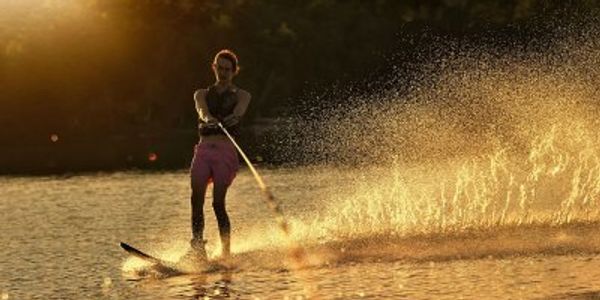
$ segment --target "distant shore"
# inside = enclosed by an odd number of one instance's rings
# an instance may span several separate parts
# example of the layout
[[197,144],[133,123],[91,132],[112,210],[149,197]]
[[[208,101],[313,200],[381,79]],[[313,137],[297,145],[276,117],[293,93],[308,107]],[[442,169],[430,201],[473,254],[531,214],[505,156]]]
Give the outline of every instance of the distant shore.
[[[53,139],[50,135],[47,141],[22,145],[6,145],[0,146],[0,175],[41,175],[60,174],[74,172],[107,171],[131,169],[153,170],[186,168],[190,163],[193,153],[193,146],[199,140],[195,129],[188,130],[168,130],[156,133],[141,133],[125,135],[112,135],[90,139],[82,137],[57,137]],[[264,156],[260,149],[260,140],[270,132],[274,121],[269,119],[261,119],[245,127],[238,138],[238,142],[242,147],[251,160],[261,161]]]

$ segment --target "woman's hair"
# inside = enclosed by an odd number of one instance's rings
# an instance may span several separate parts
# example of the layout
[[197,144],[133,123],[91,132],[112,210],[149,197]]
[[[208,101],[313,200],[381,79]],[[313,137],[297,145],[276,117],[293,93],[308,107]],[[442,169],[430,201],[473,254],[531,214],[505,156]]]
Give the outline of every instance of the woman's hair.
[[232,51],[228,49],[224,49],[222,50],[221,50],[216,54],[214,58],[213,63],[216,64],[218,59],[220,58],[228,60],[232,63],[233,70],[236,74],[239,70],[238,59],[236,54]]

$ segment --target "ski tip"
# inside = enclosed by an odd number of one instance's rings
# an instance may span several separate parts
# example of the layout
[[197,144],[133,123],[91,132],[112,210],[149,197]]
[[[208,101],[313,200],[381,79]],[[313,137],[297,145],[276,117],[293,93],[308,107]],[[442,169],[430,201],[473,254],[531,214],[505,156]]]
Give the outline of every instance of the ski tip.
[[119,243],[121,248],[122,248],[126,251],[131,253],[132,252],[137,252],[135,248],[124,242],[121,242]]

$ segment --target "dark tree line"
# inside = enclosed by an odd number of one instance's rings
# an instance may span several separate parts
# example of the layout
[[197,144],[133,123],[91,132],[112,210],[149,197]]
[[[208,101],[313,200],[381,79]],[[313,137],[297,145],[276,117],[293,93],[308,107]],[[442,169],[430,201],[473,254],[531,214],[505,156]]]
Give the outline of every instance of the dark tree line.
[[404,0],[287,0],[275,1],[253,0],[121,0],[41,1],[26,0],[3,2],[0,6],[0,62],[0,146],[9,147],[13,145],[47,143],[49,134],[55,133],[74,139],[94,139],[101,136],[193,130],[196,120],[192,99],[193,90],[212,83],[210,62],[215,52],[222,48],[231,48],[240,56],[242,71],[237,82],[253,93],[253,102],[248,117],[250,123],[256,118],[278,115],[309,91],[326,90],[331,84],[362,80],[366,74],[383,71],[390,63],[390,55],[412,59],[400,52],[411,52],[410,38],[431,31],[443,34],[458,34],[515,24],[532,23],[577,11],[595,14],[600,6],[599,1],[495,0],[438,0],[426,1]]

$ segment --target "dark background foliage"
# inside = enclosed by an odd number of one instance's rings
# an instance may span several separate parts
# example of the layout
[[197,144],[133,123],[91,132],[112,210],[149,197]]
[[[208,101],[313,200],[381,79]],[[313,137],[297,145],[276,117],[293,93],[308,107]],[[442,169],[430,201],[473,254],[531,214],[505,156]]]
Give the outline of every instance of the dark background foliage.
[[448,0],[426,1],[394,0],[288,0],[274,1],[252,0],[120,0],[42,1],[4,1],[0,6],[0,141],[0,173],[40,173],[137,167],[146,168],[182,167],[188,163],[195,140],[196,115],[192,99],[193,90],[213,83],[210,65],[214,52],[228,47],[238,53],[242,69],[236,83],[253,93],[253,100],[245,122],[248,127],[245,145],[250,149],[256,148],[249,139],[265,121],[289,113],[291,109],[310,105],[314,95],[326,95],[318,101],[327,101],[331,86],[351,86],[364,90],[390,81],[386,77],[419,73],[419,64],[426,64],[435,54],[432,45],[447,37],[467,37],[507,51],[513,46],[534,37],[542,39],[561,20],[580,15],[593,16],[598,12],[600,1],[494,0]]

